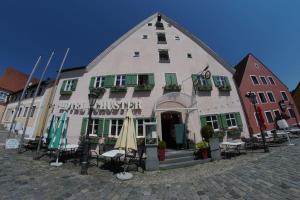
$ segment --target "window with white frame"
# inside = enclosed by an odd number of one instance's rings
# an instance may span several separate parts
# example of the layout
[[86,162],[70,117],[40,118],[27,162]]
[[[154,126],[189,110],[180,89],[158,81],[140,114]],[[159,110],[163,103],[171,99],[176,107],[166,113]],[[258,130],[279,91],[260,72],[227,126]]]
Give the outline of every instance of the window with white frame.
[[257,126],[259,126],[259,122],[260,118],[258,114],[259,113],[254,113],[254,115],[256,122]]
[[28,111],[28,107],[26,107],[24,112],[23,117],[26,117]]
[[197,79],[199,84],[203,86],[207,86],[208,84],[207,79],[202,75],[197,75]]
[[64,91],[72,91],[72,87],[73,83],[74,80],[67,80],[65,86]]
[[274,121],[271,111],[266,111],[265,113],[268,123],[273,123]]
[[258,85],[259,83],[259,82],[256,76],[252,75],[250,76],[252,81],[254,85]]
[[17,116],[20,117],[22,110],[22,106],[21,108],[20,106],[19,111]]
[[265,94],[262,92],[258,92],[260,99],[261,103],[267,103],[267,100]]
[[112,119],[110,125],[110,136],[113,137],[118,137],[120,133],[123,123],[123,119]]
[[8,93],[0,91],[0,101],[4,101],[4,103],[7,99]]
[[281,115],[279,110],[275,110],[273,111],[274,113],[276,121],[277,120],[281,118]]
[[100,88],[104,86],[103,85],[105,77],[103,76],[100,76],[96,77],[95,81],[94,85],[95,83],[94,87],[96,88]]
[[149,119],[136,119],[136,136],[140,138],[143,137],[145,137],[145,134],[143,128],[144,123],[147,123],[152,121]]
[[268,78],[271,84],[274,85],[275,85],[275,82],[271,76],[268,77]]
[[275,102],[275,98],[273,94],[273,92],[267,92],[268,97],[270,102],[274,103]]
[[98,133],[99,119],[91,119],[91,120],[90,122],[86,128],[86,134],[90,127],[91,132],[90,135],[97,135]]
[[227,124],[229,128],[232,127],[236,127],[237,125],[236,121],[235,116],[233,113],[229,113],[225,115]]
[[225,76],[218,76],[216,77],[217,79],[217,84],[221,86],[225,86],[226,84]]
[[263,84],[266,85],[268,84],[266,78],[264,76],[260,76],[260,78]]
[[126,82],[126,75],[117,75],[116,78],[115,86],[125,86]]
[[289,114],[291,118],[295,118],[295,113],[293,109],[292,108],[288,108]]
[[284,101],[288,101],[288,98],[286,93],[284,92],[286,91],[281,91],[281,95]]
[[209,124],[214,130],[218,130],[219,129],[219,125],[218,122],[217,115],[208,115],[210,116],[206,116],[206,121],[208,126]]

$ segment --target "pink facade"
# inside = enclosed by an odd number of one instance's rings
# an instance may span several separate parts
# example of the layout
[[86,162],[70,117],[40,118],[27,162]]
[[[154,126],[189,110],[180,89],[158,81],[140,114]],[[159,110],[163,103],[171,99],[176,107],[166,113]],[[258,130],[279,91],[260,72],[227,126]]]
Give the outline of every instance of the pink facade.
[[[236,72],[234,76],[240,94],[246,117],[248,124],[250,134],[255,134],[260,132],[257,120],[255,116],[255,111],[254,107],[250,101],[245,95],[250,91],[255,92],[257,99],[257,105],[262,109],[266,127],[266,131],[272,130],[277,128],[276,123],[276,119],[278,114],[284,115],[287,121],[290,126],[298,124],[296,123],[296,116],[299,120],[299,114],[297,109],[293,109],[294,102],[292,97],[287,87],[279,80],[277,76],[272,73],[264,64],[251,54],[248,54],[240,63],[235,66]],[[279,103],[282,99],[285,106],[286,106],[286,110],[282,111],[279,105]]]

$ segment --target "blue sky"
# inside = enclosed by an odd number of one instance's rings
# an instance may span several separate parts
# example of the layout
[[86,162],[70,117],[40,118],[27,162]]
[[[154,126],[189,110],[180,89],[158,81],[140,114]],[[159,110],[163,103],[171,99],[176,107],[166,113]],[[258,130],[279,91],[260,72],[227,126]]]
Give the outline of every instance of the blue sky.
[[[101,0],[51,0],[46,1],[32,0],[21,1],[17,0],[2,0],[0,8],[0,75],[7,66],[13,66],[24,72],[29,73],[38,56],[42,54],[44,66],[52,50],[56,53],[47,75],[54,77],[67,46],[71,48],[65,67],[70,67],[86,65],[102,51],[123,34],[142,20],[157,11],[161,12],[176,21],[203,41],[232,66],[239,62],[246,54],[250,52],[263,61],[290,89],[294,89],[300,78],[300,1],[294,0],[279,0],[265,1],[257,0],[239,1],[231,0],[207,1],[193,0],[111,0],[107,1]],[[41,69],[37,72],[36,77],[41,73]]]

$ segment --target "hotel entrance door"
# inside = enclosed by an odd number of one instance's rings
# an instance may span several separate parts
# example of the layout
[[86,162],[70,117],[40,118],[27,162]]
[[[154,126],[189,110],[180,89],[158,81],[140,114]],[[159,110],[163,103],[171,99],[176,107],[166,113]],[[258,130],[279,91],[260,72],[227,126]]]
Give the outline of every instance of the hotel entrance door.
[[161,114],[162,134],[162,138],[166,143],[167,148],[172,149],[176,149],[180,146],[177,145],[179,140],[181,139],[180,135],[182,135],[182,139],[185,135],[184,131],[184,127],[182,130],[182,125],[184,126],[182,123],[182,116],[180,112],[165,112]]

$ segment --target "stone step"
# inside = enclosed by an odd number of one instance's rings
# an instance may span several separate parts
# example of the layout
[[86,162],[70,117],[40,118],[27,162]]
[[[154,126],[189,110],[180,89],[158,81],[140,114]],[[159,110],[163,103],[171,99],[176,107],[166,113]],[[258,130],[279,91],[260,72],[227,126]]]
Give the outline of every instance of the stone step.
[[210,162],[211,158],[204,160],[194,160],[182,162],[174,163],[164,164],[160,164],[160,167],[158,167],[162,170],[172,169],[177,168],[181,168],[193,166],[198,164],[202,164],[205,163]]
[[194,151],[195,150],[187,150],[171,151],[167,150],[165,155],[166,157],[166,159],[179,158],[179,157],[192,156]]
[[160,164],[165,164],[176,163],[190,161],[194,160],[194,156],[192,155],[187,155],[189,156],[185,156],[173,158],[169,158],[163,161],[160,161]]

